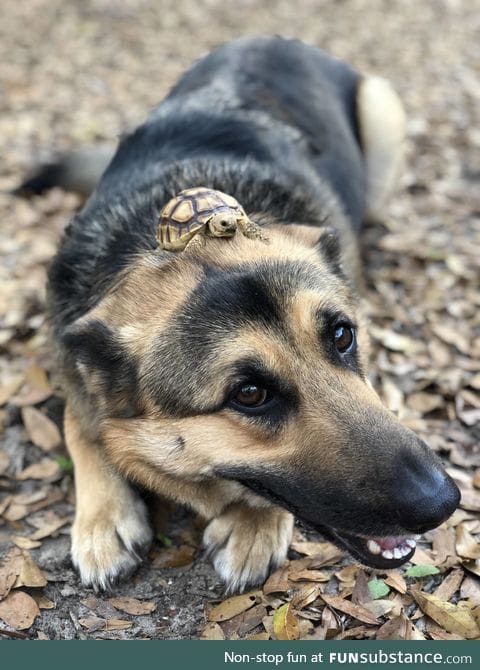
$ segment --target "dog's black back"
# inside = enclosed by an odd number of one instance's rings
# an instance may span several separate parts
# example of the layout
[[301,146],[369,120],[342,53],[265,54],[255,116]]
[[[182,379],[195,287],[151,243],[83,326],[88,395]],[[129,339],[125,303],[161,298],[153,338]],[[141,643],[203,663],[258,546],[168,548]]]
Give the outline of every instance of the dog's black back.
[[222,47],[197,63],[179,82],[144,124],[124,139],[84,210],[71,224],[50,273],[50,305],[56,324],[62,328],[95,304],[135,252],[155,247],[155,233],[160,209],[167,200],[183,189],[200,185],[223,190],[237,198],[248,213],[267,213],[271,220],[288,223],[321,223],[333,191],[354,229],[360,225],[365,207],[366,179],[355,116],[355,95],[359,76],[344,63],[300,42],[274,38],[241,39]]

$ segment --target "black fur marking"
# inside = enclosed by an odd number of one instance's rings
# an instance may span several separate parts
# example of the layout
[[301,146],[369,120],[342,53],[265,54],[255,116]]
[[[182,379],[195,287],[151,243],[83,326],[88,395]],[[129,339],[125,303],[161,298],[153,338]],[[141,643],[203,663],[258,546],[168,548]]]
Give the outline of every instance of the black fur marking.
[[292,296],[300,286],[314,287],[325,279],[317,268],[293,263],[268,263],[255,265],[240,265],[225,271],[212,267],[204,267],[204,275],[196,288],[188,297],[169,328],[162,333],[148,369],[144,374],[148,390],[162,409],[174,415],[184,416],[217,411],[223,407],[226,397],[213,401],[210,406],[200,405],[198,398],[205,396],[204,390],[214,374],[221,374],[223,378],[228,371],[218,371],[218,362],[229,338],[233,338],[243,327],[256,324],[274,336],[289,340],[291,335],[285,314]]
[[185,449],[186,445],[185,439],[181,436],[179,436],[176,441],[176,444],[175,451],[182,451]]
[[133,358],[118,341],[111,330],[102,322],[98,320],[94,320],[80,326],[73,326],[65,332],[62,338],[63,345],[70,353],[75,361],[85,366],[89,372],[99,371],[104,389],[104,397],[112,406],[113,415],[118,417],[129,418],[138,414],[137,398],[138,386],[138,376],[137,365]]

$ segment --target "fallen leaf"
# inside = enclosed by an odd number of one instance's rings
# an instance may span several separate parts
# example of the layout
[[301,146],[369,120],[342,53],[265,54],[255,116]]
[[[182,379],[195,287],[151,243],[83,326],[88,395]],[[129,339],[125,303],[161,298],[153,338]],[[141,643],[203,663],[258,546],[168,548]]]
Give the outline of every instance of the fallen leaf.
[[351,602],[336,596],[328,596],[325,594],[321,594],[321,597],[327,605],[365,623],[378,625],[378,619],[365,607]]
[[333,564],[345,555],[345,552],[329,542],[293,542],[290,547],[298,553],[315,559],[315,567],[319,567]]
[[105,620],[99,617],[93,616],[89,616],[91,617],[79,618],[78,620],[81,626],[87,629],[88,632],[94,632],[98,630],[102,630],[105,628],[106,622]]
[[382,579],[375,578],[368,582],[369,591],[373,600],[380,599],[387,595],[390,591],[389,587]]
[[409,577],[416,578],[421,578],[441,572],[436,566],[432,565],[428,565],[416,564],[418,565],[411,566],[405,571],[405,575]]
[[401,594],[405,594],[407,591],[407,585],[404,579],[401,574],[397,571],[392,570],[387,573],[387,577],[385,579],[385,583],[393,588]]
[[23,559],[22,553],[18,549],[14,548],[9,551],[2,559],[0,567],[0,599],[5,598],[12,588],[21,570]]
[[13,588],[18,588],[23,586],[30,587],[44,587],[47,583],[45,576],[38,566],[34,562],[28,551],[24,551],[22,557],[22,562],[19,574],[14,584]]
[[463,571],[459,569],[455,569],[448,574],[439,585],[432,594],[441,600],[445,601],[449,601],[459,588],[462,582],[464,575]]
[[247,636],[245,639],[252,640],[268,640],[270,637],[268,633],[266,632],[260,632],[262,633],[258,633]]
[[435,596],[427,594],[417,590],[412,589],[412,594],[422,611],[433,619],[437,623],[448,632],[459,635],[465,639],[471,639],[480,636],[480,630],[477,625],[471,611],[441,600]]
[[31,465],[17,475],[17,479],[21,481],[29,479],[37,479],[41,480],[57,478],[61,474],[61,470],[58,464],[53,459],[45,458],[39,462]]
[[462,599],[468,599],[472,604],[476,606],[480,606],[480,580],[467,576],[462,582],[460,590],[460,594]]
[[33,593],[32,596],[35,601],[40,609],[51,609],[55,608],[55,603],[48,598],[44,595],[39,593]]
[[407,639],[407,632],[409,623],[404,614],[400,614],[399,616],[394,617],[381,626],[377,631],[375,640],[403,640]]
[[117,609],[125,612],[131,615],[143,615],[152,613],[156,610],[156,606],[153,602],[145,601],[141,601],[131,597],[114,597],[107,600]]
[[465,558],[476,559],[480,559],[480,545],[467,530],[463,522],[456,527],[456,550],[459,555]]
[[8,381],[0,386],[0,406],[4,406],[17,391],[24,380],[23,375],[16,375],[12,377]]
[[409,561],[415,565],[430,565],[435,566],[435,559],[431,555],[421,548],[417,546],[416,550],[414,554]]
[[286,603],[275,611],[273,617],[273,630],[276,640],[295,640],[299,638],[299,626],[298,621],[294,614],[290,603]]
[[352,594],[352,601],[353,603],[361,605],[372,600],[372,597],[364,570],[360,569],[358,573],[357,578]]
[[444,406],[445,402],[442,396],[424,392],[417,392],[409,395],[406,402],[407,407],[419,412],[422,415]]
[[33,624],[40,611],[34,599],[27,594],[21,591],[10,592],[4,600],[0,602],[0,618],[8,625],[17,630],[24,630],[30,628]]
[[30,537],[33,540],[40,540],[50,536],[54,534],[58,530],[65,525],[70,522],[70,518],[60,518],[55,516],[48,521],[35,531]]
[[28,435],[31,442],[45,451],[50,451],[56,449],[61,445],[62,441],[61,435],[55,423],[39,410],[32,407],[23,407],[21,411],[22,419]]
[[226,600],[211,609],[208,615],[208,620],[215,622],[225,621],[243,612],[257,604],[258,600],[261,596],[261,592],[257,591],[252,592],[233,597]]
[[321,582],[326,582],[330,580],[330,575],[326,572],[318,570],[303,570],[296,572],[289,572],[288,574],[289,580],[296,582],[298,581]]
[[300,590],[296,592],[291,601],[292,607],[297,610],[301,610],[314,602],[318,597],[320,592],[320,588],[318,584],[307,584],[302,586]]
[[357,577],[360,569],[359,566],[354,564],[355,565],[349,565],[334,573],[337,578],[342,584],[343,588],[353,588],[356,582]]
[[205,640],[224,640],[225,638],[224,634],[221,628],[218,623],[214,622],[209,622],[203,630],[200,635],[200,639]]
[[106,621],[105,630],[109,631],[118,630],[122,630],[130,628],[132,626],[132,622],[127,620],[117,619],[108,619]]
[[191,564],[195,553],[195,548],[189,545],[183,544],[178,547],[173,546],[162,549],[156,553],[151,565],[156,569],[169,568],[183,567]]
[[270,575],[263,587],[263,591],[266,596],[272,593],[283,593],[289,590],[290,586],[288,578],[289,570],[288,565],[287,565],[280,568]]
[[395,606],[395,602],[393,600],[383,599],[377,599],[364,604],[364,607],[373,614],[376,618],[382,617],[389,613],[393,610]]
[[4,474],[8,468],[10,464],[10,459],[8,455],[4,451],[0,450],[0,475]]

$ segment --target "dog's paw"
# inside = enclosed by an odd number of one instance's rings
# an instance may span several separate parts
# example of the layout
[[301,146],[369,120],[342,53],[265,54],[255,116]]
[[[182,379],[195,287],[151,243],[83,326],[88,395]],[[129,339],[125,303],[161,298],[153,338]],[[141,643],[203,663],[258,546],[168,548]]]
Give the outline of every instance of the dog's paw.
[[215,569],[225,582],[228,592],[240,591],[263,582],[271,571],[284,562],[292,536],[294,520],[292,515],[276,507],[256,509],[243,504],[237,504],[231,506],[221,515],[210,522],[204,533],[204,544],[212,558]]
[[129,575],[137,568],[152,540],[152,532],[145,503],[128,489],[128,495],[124,495],[121,500],[111,500],[101,508],[95,505],[85,506],[78,510],[72,529],[72,561],[79,572],[83,584],[92,587],[96,590],[108,590],[117,580]]

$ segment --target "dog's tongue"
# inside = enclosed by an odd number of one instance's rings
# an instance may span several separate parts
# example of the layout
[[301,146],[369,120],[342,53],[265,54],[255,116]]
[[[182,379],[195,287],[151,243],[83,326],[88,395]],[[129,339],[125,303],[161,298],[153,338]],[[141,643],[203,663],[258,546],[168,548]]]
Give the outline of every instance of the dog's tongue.
[[393,537],[374,538],[377,543],[378,543],[382,550],[391,550],[395,548],[399,545],[404,541],[404,537],[395,537],[391,536]]

